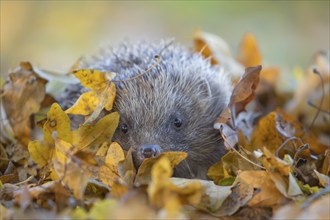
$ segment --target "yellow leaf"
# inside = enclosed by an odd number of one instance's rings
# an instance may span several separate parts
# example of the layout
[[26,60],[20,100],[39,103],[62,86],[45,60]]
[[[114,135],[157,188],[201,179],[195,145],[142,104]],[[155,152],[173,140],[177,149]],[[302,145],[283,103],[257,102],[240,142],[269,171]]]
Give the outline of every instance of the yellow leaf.
[[83,69],[75,71],[73,73],[80,81],[83,86],[90,89],[95,90],[99,90],[105,88],[108,81],[108,80],[105,76],[104,72],[101,72],[97,70],[94,70]]
[[252,150],[259,149],[265,146],[272,152],[270,153],[275,153],[276,150],[283,142],[284,141],[279,132],[277,132],[276,127],[276,112],[271,112],[260,120],[257,126],[254,130],[252,134],[251,141]]
[[109,146],[108,142],[103,142],[105,143],[102,143],[101,147],[98,149],[95,155],[98,156],[103,157],[103,156],[105,157],[109,148]]
[[112,169],[107,166],[103,165],[105,166],[101,166],[99,172],[99,177],[102,182],[107,185],[111,187],[112,187],[115,180],[119,177],[118,173],[117,173]]
[[264,156],[260,157],[259,159],[267,170],[272,171],[272,172],[276,170],[278,172],[282,175],[287,176],[290,174],[290,169],[291,171],[290,164],[276,157],[265,147],[263,149]]
[[123,160],[125,159],[123,150],[119,144],[115,142],[113,142],[110,146],[107,153],[105,161],[105,165],[101,166],[100,169],[100,173],[99,175],[102,182],[110,186],[112,186],[115,180],[119,177],[118,170],[118,163]]
[[84,124],[88,124],[93,122],[97,119],[104,108],[108,111],[110,111],[112,108],[116,93],[116,88],[114,83],[110,83],[104,90],[96,92],[100,95],[98,95],[98,100],[99,98],[100,102],[93,111],[91,115],[89,116],[88,120],[86,120]]
[[162,157],[166,157],[169,159],[171,168],[173,169],[175,167],[188,156],[186,152],[162,152],[158,157],[154,158],[148,158],[143,161],[137,172],[135,180],[135,185],[144,185],[148,184],[151,180],[151,170],[154,164]]
[[124,154],[124,153],[121,146],[116,142],[113,142],[110,146],[107,152],[106,158],[105,160],[105,164],[110,167],[117,168],[119,162],[125,159]]
[[110,111],[112,109],[114,100],[115,98],[116,92],[116,88],[114,83],[110,83],[110,84],[109,88],[105,91],[106,95],[103,99],[106,100],[104,107],[106,110]]
[[111,196],[115,198],[120,198],[125,195],[128,191],[128,187],[122,183],[118,181],[116,181],[112,184],[111,191]]
[[99,97],[99,93],[95,91],[88,91],[90,92],[83,93],[75,103],[74,105],[65,111],[68,114],[73,114],[88,115],[94,111],[99,104],[100,102]]
[[[237,155],[237,153],[232,151],[230,151],[224,155],[219,162],[216,163],[209,168],[207,175],[217,184],[222,185],[222,181],[224,178],[233,177],[237,175],[239,171],[246,170],[252,170],[256,169],[256,167],[248,161]],[[240,153],[251,160],[252,160],[247,153],[240,151]]]
[[245,35],[241,43],[239,58],[240,62],[246,67],[261,65],[262,64],[262,60],[260,52],[255,38],[255,36],[249,33]]
[[40,168],[44,166],[50,162],[53,155],[54,148],[49,143],[41,141],[31,141],[28,146],[28,150],[32,160],[36,162]]
[[118,125],[119,120],[119,116],[118,112],[114,112],[112,113],[107,115],[99,120],[95,125],[96,126],[90,125],[84,125],[80,126],[77,130],[73,131],[73,145],[76,146],[77,150],[84,150],[82,149],[88,150],[91,152],[96,152],[101,145],[102,144],[106,141],[111,143],[112,137]]
[[[55,159],[60,163],[64,165],[67,163],[68,159],[68,157],[70,157],[72,156],[74,152],[74,148],[73,148],[72,144],[69,143],[63,140],[56,138],[55,141],[55,154],[53,157],[53,159]],[[61,175],[59,174],[58,174],[59,176]]]
[[109,111],[112,109],[113,104],[116,92],[115,84],[109,81],[109,77],[112,79],[115,75],[114,73],[109,73],[101,72],[97,70],[79,70],[74,72],[75,76],[80,80],[82,85],[86,87],[91,89],[91,91],[82,94],[76,102],[72,107],[66,110],[66,113],[72,114],[89,115],[93,113],[90,117],[89,122],[95,120],[103,109],[104,108]]
[[47,120],[44,125],[43,127],[44,135],[44,140],[49,143],[54,143],[54,141],[52,135],[55,130],[57,132],[56,137],[57,137],[69,143],[72,143],[72,134],[70,128],[70,120],[69,118],[57,103],[54,103],[51,107],[47,114]]
[[155,164],[152,168],[151,175],[152,173],[152,182],[147,189],[149,198],[151,203],[152,204],[157,207],[160,208],[164,207],[166,211],[168,218],[172,218],[178,216],[180,212],[182,205],[197,205],[200,201],[202,196],[203,188],[200,182],[196,181],[188,183],[181,187],[179,187],[172,183],[170,179],[173,173],[170,160],[166,157],[161,157]]

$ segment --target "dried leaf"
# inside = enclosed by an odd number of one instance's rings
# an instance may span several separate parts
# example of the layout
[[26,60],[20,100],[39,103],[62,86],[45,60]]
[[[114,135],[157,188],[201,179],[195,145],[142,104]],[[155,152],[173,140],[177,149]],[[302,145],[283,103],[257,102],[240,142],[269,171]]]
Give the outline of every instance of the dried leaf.
[[115,131],[118,125],[119,119],[119,115],[116,111],[112,113],[107,115],[101,119],[94,125],[84,125],[80,126],[77,130],[73,131],[73,144],[78,150],[82,150],[89,151],[95,153],[101,145],[106,141],[110,142]]
[[54,103],[51,107],[47,114],[47,120],[43,126],[44,136],[44,141],[48,142],[49,143],[54,143],[52,135],[56,130],[56,136],[61,139],[69,143],[72,143],[72,134],[70,128],[70,121],[69,117],[68,117],[57,103]]
[[270,177],[267,173],[266,171],[243,171],[238,174],[237,179],[238,183],[241,180],[252,186],[257,189],[261,191],[255,195],[249,202],[249,206],[266,207],[272,207],[277,205],[281,205],[285,204],[286,200],[284,196],[278,191]]
[[260,52],[255,38],[253,34],[249,33],[247,33],[243,38],[241,43],[239,56],[238,60],[246,67],[261,65],[262,64],[262,60]]
[[126,155],[125,159],[122,161],[118,163],[118,172],[120,176],[123,180],[128,186],[133,186],[134,181],[136,174],[136,170],[133,161],[132,152],[132,148],[130,148]]
[[222,112],[216,121],[214,126],[216,129],[220,128],[220,124],[223,123],[227,123],[227,122],[231,117],[229,116],[232,116],[237,117],[239,113],[245,110],[245,106],[251,101],[254,99],[255,95],[255,91],[259,82],[259,77],[262,66],[257,66],[255,67],[250,67],[245,69],[245,73],[244,74],[236,85],[232,93],[229,104],[228,105]]
[[28,148],[29,154],[30,152],[31,159],[37,163],[39,167],[43,167],[44,166],[50,162],[53,155],[54,146],[46,142],[40,141],[33,141],[29,143]]
[[233,113],[236,117],[241,111],[244,111],[245,107],[255,96],[255,91],[259,82],[259,80],[260,72],[262,68],[261,66],[257,66],[255,67],[249,67],[245,69],[245,73],[237,84],[234,89],[231,97],[230,104],[231,105],[233,106],[232,111],[232,115]]
[[157,207],[164,207],[166,211],[168,217],[174,217],[180,215],[181,206],[186,204],[195,205],[199,203],[202,195],[202,185],[198,182],[192,182],[182,187],[175,186],[170,180],[172,173],[171,163],[167,157],[161,157],[155,164],[152,169],[152,182],[147,189],[149,198],[151,203]]
[[83,199],[84,192],[88,182],[89,176],[90,178],[90,173],[88,172],[79,164],[70,160],[65,162],[64,164],[54,159],[53,162],[55,171],[61,179],[65,185],[66,185],[72,190],[75,197],[80,200]]
[[104,183],[110,186],[114,185],[113,184],[119,176],[118,169],[118,164],[119,162],[124,160],[125,159],[123,150],[119,144],[115,142],[113,142],[110,146],[107,153],[105,161],[105,165],[101,166],[100,169],[100,180]]
[[116,88],[114,83],[110,82],[111,79],[115,77],[114,73],[101,72],[97,70],[79,70],[74,72],[75,76],[80,80],[81,84],[87,88],[91,89],[91,91],[82,94],[76,102],[72,107],[66,110],[66,113],[72,114],[89,115],[91,114],[90,118],[84,123],[86,124],[93,122],[97,119],[101,112],[104,108],[109,111],[112,109],[113,104],[115,97],[116,92]]
[[[46,80],[39,77],[34,71],[32,65],[28,62],[21,62],[20,67],[13,72],[9,75],[10,80],[5,84],[3,88],[3,92],[1,98],[1,109],[2,119],[9,119],[11,129],[7,127],[10,125],[5,125],[3,121],[8,121],[6,120],[1,120],[1,131],[7,131],[12,129],[15,138],[25,145],[26,147],[30,139],[31,127],[32,122],[31,120],[31,116],[39,111],[41,103],[45,97],[45,85],[47,82]],[[2,137],[6,134],[1,134]],[[11,136],[10,132],[8,135]]]
[[251,142],[250,144],[253,149],[259,149],[265,146],[273,154],[274,154],[279,146],[284,142],[284,138],[281,135],[276,129],[276,114],[275,112],[271,112],[260,120],[257,126],[252,133]]
[[162,157],[166,157],[169,159],[171,168],[173,169],[175,167],[188,156],[186,152],[163,152],[156,158],[148,158],[144,160],[138,170],[134,183],[136,185],[146,185],[150,183],[151,179],[151,171],[154,164]]
[[201,53],[206,57],[212,57],[211,62],[213,64],[220,64],[224,68],[226,72],[233,76],[235,78],[239,78],[244,71],[244,67],[239,63],[232,57],[230,52],[229,47],[225,41],[216,35],[199,30],[194,31],[195,51]]
[[[85,87],[94,90],[98,90],[103,89],[107,86],[107,82],[111,79],[107,78],[107,73],[98,71],[99,70],[80,69],[82,70],[73,71],[73,74],[79,79],[81,84]],[[113,74],[111,78],[115,77],[114,76]],[[114,73],[109,73],[112,74]]]
[[228,196],[222,204],[220,208],[212,213],[212,215],[219,217],[227,216],[231,216],[235,213],[242,207],[246,206],[249,201],[253,196],[254,192],[254,190],[253,186],[248,184],[241,180],[240,181],[240,182],[234,185],[232,189],[231,188],[232,193]]
[[192,180],[180,178],[171,178],[171,181],[177,186],[182,187],[189,183],[197,181],[202,185],[205,190],[202,195],[202,198],[200,202],[196,207],[203,210],[211,212],[216,212],[222,205],[224,201],[231,193],[231,186],[219,186],[214,184],[213,181],[197,180]]

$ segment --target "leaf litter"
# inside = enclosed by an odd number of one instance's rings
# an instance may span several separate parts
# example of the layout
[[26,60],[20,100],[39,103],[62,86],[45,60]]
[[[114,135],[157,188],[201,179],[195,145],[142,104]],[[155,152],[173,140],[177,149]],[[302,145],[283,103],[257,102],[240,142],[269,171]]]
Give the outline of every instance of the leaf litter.
[[[171,177],[175,167],[187,157],[187,152],[165,152],[157,157],[144,160],[138,170],[134,166],[131,149],[124,151],[118,143],[110,141],[119,123],[119,114],[112,110],[116,89],[113,79],[116,74],[87,69],[75,70],[76,64],[70,71],[89,91],[83,94],[71,108],[64,112],[51,95],[46,92],[47,79],[55,78],[23,61],[18,68],[12,72],[1,90],[0,181],[0,203],[1,219],[25,218],[30,219],[58,218],[75,219],[149,219],[162,218],[193,219],[197,218],[244,219],[290,219],[309,218],[314,219],[329,218],[330,185],[330,132],[329,123],[330,119],[329,92],[330,83],[329,56],[327,52],[317,52],[312,63],[304,72],[301,68],[292,69],[292,75],[296,81],[297,87],[283,88],[279,81],[287,76],[277,67],[265,65],[255,36],[249,32],[243,37],[238,54],[235,58],[224,40],[213,34],[198,30],[194,34],[195,50],[210,60],[213,65],[220,65],[232,77],[233,91],[229,103],[215,123],[213,128],[218,129],[228,151],[207,173],[209,180],[188,179]],[[75,129],[71,128],[70,114],[84,115],[84,123]]]

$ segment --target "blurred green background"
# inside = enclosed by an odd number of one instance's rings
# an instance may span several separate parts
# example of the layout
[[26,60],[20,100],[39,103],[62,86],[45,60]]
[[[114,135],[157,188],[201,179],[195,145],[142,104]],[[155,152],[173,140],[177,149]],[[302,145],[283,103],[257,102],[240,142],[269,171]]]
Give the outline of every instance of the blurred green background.
[[320,49],[329,50],[329,1],[187,1],[56,1],[7,1],[1,0],[1,73],[6,74],[10,68],[17,66],[20,61],[29,61],[42,68],[65,72],[80,56],[96,52],[99,47],[106,44],[115,44],[124,39],[129,39],[133,41],[140,39],[157,40],[168,37],[174,37],[183,44],[192,45],[192,31],[197,28],[219,35],[228,42],[232,49],[233,54],[237,54],[240,40],[246,32],[251,32],[256,36],[264,58],[270,64],[288,68],[298,65],[305,67],[314,53]]

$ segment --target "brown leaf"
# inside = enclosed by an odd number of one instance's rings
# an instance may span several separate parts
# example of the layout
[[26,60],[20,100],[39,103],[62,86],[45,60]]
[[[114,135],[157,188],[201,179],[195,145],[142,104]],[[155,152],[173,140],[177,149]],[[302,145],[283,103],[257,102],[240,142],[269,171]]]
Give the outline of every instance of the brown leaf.
[[[3,88],[3,93],[1,98],[2,102],[1,103],[7,117],[3,117],[10,121],[9,122],[14,134],[14,137],[26,146],[30,140],[31,126],[32,122],[31,120],[31,116],[39,111],[42,102],[45,97],[45,85],[47,82],[46,80],[41,78],[34,72],[32,67],[30,63],[26,62],[22,62],[19,68],[9,75],[10,81],[9,79]],[[5,125],[1,121],[1,131],[5,131]],[[2,137],[5,134],[1,134]]]
[[277,189],[270,177],[267,173],[266,171],[243,171],[238,174],[237,179],[238,183],[241,180],[261,191],[254,195],[253,198],[248,202],[249,206],[266,207],[272,207],[277,205],[281,205],[285,204],[287,200],[286,199]]
[[219,116],[214,125],[215,128],[218,129],[220,128],[220,123],[227,123],[232,116],[236,118],[240,112],[244,111],[247,104],[254,99],[255,95],[255,91],[259,82],[260,71],[262,67],[260,65],[255,67],[250,67],[246,68],[244,74],[236,85],[233,91],[228,105],[222,112]]
[[232,189],[232,192],[223,203],[219,209],[212,213],[212,215],[220,217],[225,216],[231,216],[235,213],[242,207],[246,206],[248,202],[252,199],[254,193],[254,189],[253,186],[248,184],[243,181],[241,181],[235,185]]
[[195,50],[197,53],[201,53],[204,57],[211,58],[211,64],[218,64],[228,73],[232,75],[235,79],[240,77],[244,70],[244,67],[237,61],[232,57],[228,44],[220,37],[210,33],[200,30],[196,30],[193,34],[195,45]]
[[246,68],[244,75],[242,77],[234,89],[231,97],[230,104],[234,110],[233,112],[236,117],[241,111],[244,111],[245,107],[248,103],[254,99],[255,95],[255,91],[259,82],[259,80],[260,72],[262,68],[259,64],[259,66],[251,67]]

